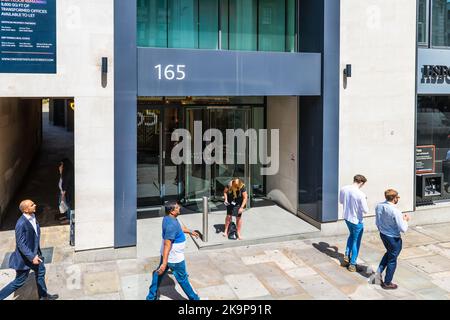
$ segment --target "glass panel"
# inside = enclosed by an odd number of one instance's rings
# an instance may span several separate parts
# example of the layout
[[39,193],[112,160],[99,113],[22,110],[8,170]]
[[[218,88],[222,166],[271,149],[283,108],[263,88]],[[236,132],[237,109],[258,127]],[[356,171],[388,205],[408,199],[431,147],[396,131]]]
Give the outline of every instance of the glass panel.
[[296,24],[296,0],[287,0],[286,21],[287,30],[286,31],[286,52],[295,52],[296,50],[295,46]]
[[218,0],[199,0],[199,49],[218,49],[219,21],[218,13],[219,7]]
[[167,0],[138,0],[137,5],[138,6],[137,11],[138,15],[137,20],[137,40],[138,46],[145,47],[167,47]]
[[164,174],[164,200],[177,200],[180,193],[181,180],[179,182],[179,167],[172,162],[172,156],[171,158],[172,151],[175,146],[178,142],[172,142],[172,135],[175,130],[179,128],[180,120],[179,122],[178,108],[170,108],[164,107],[164,168],[163,166]]
[[229,0],[222,0],[220,1],[221,5],[221,12],[220,23],[222,43],[221,44],[221,49],[226,50],[230,49],[229,48]]
[[417,139],[418,146],[434,145],[436,149],[435,164],[435,169],[436,173],[443,173],[444,181],[442,196],[435,200],[450,200],[449,186],[450,182],[450,97],[446,96],[418,96]]
[[160,176],[159,164],[160,144],[160,110],[143,107],[139,107],[137,119],[137,130],[138,134],[137,139],[137,148],[138,152],[137,159],[138,165],[137,180],[138,206],[140,207],[153,205],[161,203]]
[[450,25],[449,16],[450,4],[450,0],[433,0],[432,15],[432,46],[450,46]]
[[[250,194],[252,198],[265,196],[264,181],[264,176],[261,175],[262,163],[256,164],[251,164],[251,180],[252,188],[250,188]],[[258,131],[264,128],[264,107],[252,108],[252,125],[251,127]],[[259,156],[259,142],[255,147],[253,151],[257,156],[258,162],[260,161]],[[258,138],[258,143],[260,140]]]
[[257,51],[257,0],[229,0],[229,50],[240,50]]
[[191,134],[192,139],[191,150],[191,164],[186,164],[185,171],[185,200],[188,202],[200,202],[204,196],[210,197],[211,193],[211,166],[206,166],[203,161],[197,165],[195,159],[198,159],[197,162],[201,159],[203,155],[202,153],[206,146],[204,142],[202,144],[201,152],[196,154],[195,145],[195,140],[194,121],[202,121],[202,132],[204,132],[208,129],[209,125],[208,112],[204,109],[188,109],[186,112],[186,128]]
[[418,19],[418,42],[421,44],[427,44],[428,26],[428,17],[427,4],[428,0],[419,0]]
[[168,21],[168,44],[169,48],[198,48],[198,0],[174,0],[170,1],[169,0],[168,13],[169,20]]
[[[241,145],[236,137],[235,140],[234,146],[226,142],[227,133],[227,129],[231,129],[235,130],[240,129],[246,131],[248,123],[248,109],[228,108],[220,108],[210,110],[211,128],[219,130],[222,134],[224,140],[223,143],[223,151],[224,159],[223,164],[217,164],[213,165],[212,178],[213,186],[212,195],[217,199],[223,200],[223,192],[226,185],[234,178],[241,178],[247,186],[249,182],[246,171],[247,155],[247,150],[248,146],[247,142],[247,138],[242,139]],[[233,159],[233,163],[226,163],[227,156]]]
[[259,46],[258,51],[285,51],[286,44],[285,43],[286,30],[285,9],[285,1],[273,0],[259,0],[259,39],[258,37]]

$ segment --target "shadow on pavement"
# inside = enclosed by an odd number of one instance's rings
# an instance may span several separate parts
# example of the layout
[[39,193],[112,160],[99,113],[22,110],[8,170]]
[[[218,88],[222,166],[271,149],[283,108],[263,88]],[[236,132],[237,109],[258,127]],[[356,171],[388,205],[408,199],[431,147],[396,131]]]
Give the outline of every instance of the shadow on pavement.
[[[314,243],[312,244],[314,248],[330,257],[339,261],[341,267],[346,267],[346,265],[344,261],[344,255],[343,253],[339,253],[339,248],[336,246],[332,246],[329,244],[324,242],[320,242],[318,243]],[[371,269],[367,266],[358,264],[357,267],[357,272],[362,276],[366,278],[370,278],[373,273]]]

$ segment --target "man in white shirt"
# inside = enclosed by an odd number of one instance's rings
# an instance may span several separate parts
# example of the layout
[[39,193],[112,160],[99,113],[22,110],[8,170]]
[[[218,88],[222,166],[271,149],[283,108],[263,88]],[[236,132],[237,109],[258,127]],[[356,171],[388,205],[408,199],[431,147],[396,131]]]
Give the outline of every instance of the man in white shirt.
[[356,272],[356,267],[357,259],[364,229],[363,220],[363,214],[369,212],[366,195],[360,190],[368,180],[362,175],[356,175],[354,178],[354,184],[343,187],[340,191],[339,201],[343,205],[344,217],[350,233],[347,243],[344,259],[344,261],[350,272]]
[[386,201],[377,205],[375,210],[376,212],[376,224],[380,233],[381,239],[387,251],[380,263],[377,273],[377,276],[380,280],[382,273],[386,270],[385,282],[381,281],[382,288],[388,290],[394,290],[398,288],[398,285],[393,283],[392,281],[397,264],[397,259],[402,249],[402,244],[401,233],[405,233],[408,228],[409,215],[403,214],[396,206],[400,198],[397,191],[392,189],[385,190],[385,197]]

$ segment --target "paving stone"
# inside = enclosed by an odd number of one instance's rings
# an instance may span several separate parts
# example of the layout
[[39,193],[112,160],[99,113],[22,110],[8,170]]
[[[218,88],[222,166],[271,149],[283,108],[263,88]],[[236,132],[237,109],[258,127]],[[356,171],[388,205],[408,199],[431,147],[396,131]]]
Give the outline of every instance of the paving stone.
[[74,262],[74,250],[70,248],[65,248],[55,247],[54,249],[52,263],[55,264],[73,264]]
[[448,293],[450,293],[450,277],[444,277],[440,278],[436,278],[432,280],[433,285],[434,284],[443,290],[444,290]]
[[298,284],[295,280],[291,278],[280,268],[278,264],[272,262],[270,263],[260,264],[254,267],[252,271],[261,282],[269,291],[273,297],[289,296],[304,293],[304,291]]
[[441,242],[445,242],[450,241],[450,236],[448,224],[436,224],[432,225],[428,225],[419,227],[417,231],[430,237]]
[[225,284],[223,285],[215,286],[200,288],[198,290],[198,295],[202,298],[207,298],[210,300],[234,300],[238,299],[234,292],[230,287],[229,285]]
[[435,254],[429,250],[427,250],[427,246],[422,246],[420,247],[415,247],[405,248],[402,250],[399,258],[404,260],[409,259],[422,257],[427,256]]
[[434,273],[446,271],[450,271],[450,260],[446,258],[439,255],[432,255],[434,256],[429,256],[418,258],[408,260],[408,263],[421,270],[428,273]]
[[223,275],[241,274],[249,272],[248,266],[244,265],[239,257],[235,255],[229,251],[223,251],[218,253],[208,253],[209,258],[214,266],[213,268]]
[[91,300],[101,301],[103,300],[110,301],[117,300],[121,300],[121,295],[117,292],[118,293],[102,294],[100,295],[86,296],[74,299],[72,300],[86,300],[84,301]]
[[126,276],[121,277],[120,281],[123,298],[125,300],[144,300],[148,294],[149,286],[150,288],[152,278],[151,274],[139,274]]
[[431,282],[431,278],[424,273],[422,274],[417,271],[414,267],[409,267],[405,264],[399,264],[394,275],[394,279],[393,281],[406,290],[415,291],[422,289],[431,288],[429,287],[435,286]]
[[316,264],[325,262],[329,262],[329,257],[321,252],[314,248],[308,248],[310,249],[306,249],[292,250],[291,252],[296,255],[306,264],[311,266]]
[[258,298],[271,295],[269,292],[257,278],[254,274],[250,273],[246,273],[244,274],[237,274],[229,275],[225,276],[225,280],[239,299],[243,299]]
[[416,291],[415,293],[423,299],[430,300],[447,300],[447,297],[448,291],[440,288],[431,288],[427,289],[424,289]]
[[438,242],[437,240],[432,238],[432,237],[426,235],[418,232],[410,228],[406,234],[402,236],[403,243],[403,247],[405,248],[423,245],[425,245]]
[[86,295],[92,295],[112,293],[118,292],[120,289],[119,277],[117,272],[101,272],[97,273],[84,273],[84,290]]
[[272,262],[276,263],[282,270],[288,270],[297,268],[297,265],[291,261],[288,257],[284,255],[282,251],[276,250],[268,250],[267,252],[266,250],[266,255],[270,258]]
[[315,275],[317,275],[317,272],[313,269],[310,267],[299,267],[301,268],[291,269],[285,272],[290,276],[290,277],[296,280],[299,280],[303,278]]
[[272,261],[272,257],[271,257],[264,253],[264,254],[259,255],[247,256],[241,257],[241,259],[245,265],[252,265],[256,264],[267,263]]
[[330,283],[339,288],[346,293],[348,292],[352,292],[356,285],[360,285],[366,283],[366,278],[362,277],[357,277],[356,274],[350,272],[345,268],[340,267],[336,268],[336,265],[330,262],[315,265],[314,268],[315,270],[320,272],[319,274],[324,278],[328,280]]
[[355,300],[379,300],[383,299],[383,295],[377,292],[378,291],[371,286],[369,285],[360,285],[355,288],[357,289],[353,291],[354,292],[348,294],[350,299]]
[[326,280],[322,277],[318,275],[307,277],[298,280],[300,285],[304,288],[307,294],[311,295],[314,299],[321,300],[348,300],[348,297],[332,285]]
[[303,294],[291,296],[288,296],[279,298],[279,300],[313,300],[313,297],[306,293]]

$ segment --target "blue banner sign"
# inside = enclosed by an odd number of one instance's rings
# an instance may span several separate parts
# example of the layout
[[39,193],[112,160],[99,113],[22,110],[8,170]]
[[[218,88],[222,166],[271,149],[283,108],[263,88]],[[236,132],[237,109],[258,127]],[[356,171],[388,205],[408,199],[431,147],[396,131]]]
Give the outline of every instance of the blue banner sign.
[[0,73],[56,73],[56,60],[57,56],[56,37],[56,0],[0,0]]

